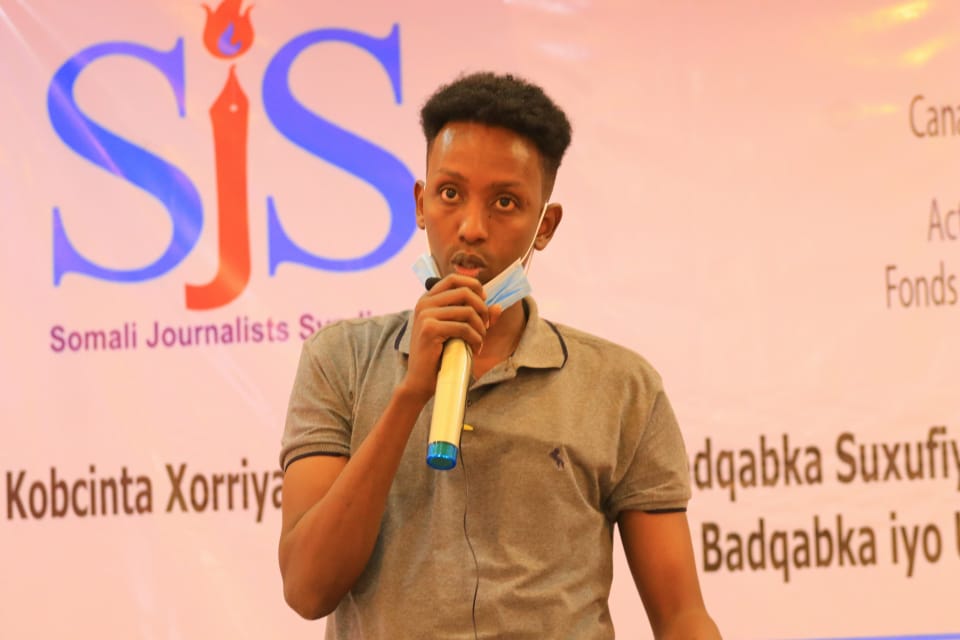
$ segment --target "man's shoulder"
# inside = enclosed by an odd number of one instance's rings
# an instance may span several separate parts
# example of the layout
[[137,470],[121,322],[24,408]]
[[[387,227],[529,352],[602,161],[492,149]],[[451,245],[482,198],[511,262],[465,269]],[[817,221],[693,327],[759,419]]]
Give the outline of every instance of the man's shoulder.
[[410,312],[403,311],[394,313],[360,318],[352,318],[333,321],[321,327],[305,341],[307,348],[312,351],[322,351],[332,348],[342,348],[349,345],[364,351],[374,350],[388,346],[395,347],[406,327]]
[[604,337],[561,323],[544,319],[560,337],[568,354],[568,358],[574,362],[581,361],[601,366],[606,370],[637,375],[660,386],[660,375],[652,364],[643,356],[632,348]]

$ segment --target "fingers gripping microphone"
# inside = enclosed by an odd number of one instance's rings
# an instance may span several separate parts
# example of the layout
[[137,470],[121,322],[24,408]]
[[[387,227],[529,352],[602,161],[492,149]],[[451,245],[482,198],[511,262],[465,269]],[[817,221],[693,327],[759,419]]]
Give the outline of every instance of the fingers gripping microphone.
[[469,385],[472,360],[470,349],[462,339],[455,338],[449,340],[444,344],[437,381],[427,451],[427,464],[434,469],[443,470],[452,469],[456,465],[464,417],[466,396]]

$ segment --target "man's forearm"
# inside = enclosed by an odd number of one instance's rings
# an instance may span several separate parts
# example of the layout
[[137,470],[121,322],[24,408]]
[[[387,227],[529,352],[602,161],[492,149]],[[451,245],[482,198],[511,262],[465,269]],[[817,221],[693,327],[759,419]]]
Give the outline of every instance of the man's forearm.
[[301,517],[282,533],[279,551],[281,572],[287,601],[301,615],[308,618],[319,618],[331,612],[354,583],[366,566],[376,542],[388,494],[413,427],[427,399],[398,386],[380,418],[362,444],[347,462],[321,499],[307,508]]

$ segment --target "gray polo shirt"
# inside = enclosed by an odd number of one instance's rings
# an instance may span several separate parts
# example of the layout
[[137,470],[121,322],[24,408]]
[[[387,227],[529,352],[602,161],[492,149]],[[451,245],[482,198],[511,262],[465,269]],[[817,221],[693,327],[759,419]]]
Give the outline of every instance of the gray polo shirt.
[[[479,638],[543,639],[547,638],[606,639],[614,636],[607,604],[612,576],[612,530],[622,510],[683,510],[690,496],[688,465],[679,429],[657,372],[639,355],[610,342],[539,318],[533,299],[523,300],[529,318],[514,355],[471,383],[466,410],[459,462],[452,471],[435,471],[426,465],[425,458],[432,404],[426,406],[414,428],[389,495],[378,541],[365,571],[327,622],[327,639],[474,638],[474,623]],[[321,329],[304,344],[282,442],[281,463],[285,468],[300,457],[321,454],[350,456],[368,434],[404,373],[409,349],[409,312],[339,323]]]

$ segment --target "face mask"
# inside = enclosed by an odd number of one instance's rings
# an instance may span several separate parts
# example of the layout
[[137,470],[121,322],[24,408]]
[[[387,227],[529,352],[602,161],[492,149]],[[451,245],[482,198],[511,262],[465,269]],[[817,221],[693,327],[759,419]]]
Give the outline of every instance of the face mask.
[[418,278],[423,286],[426,286],[427,279],[440,277],[438,268],[435,261],[429,251],[419,256],[412,267],[415,274]]
[[[485,303],[489,306],[498,304],[505,310],[532,292],[532,288],[526,276],[532,257],[532,252],[539,229],[546,212],[547,203],[545,203],[538,220],[534,236],[524,254],[494,278],[483,286],[486,297]],[[425,287],[428,278],[440,278],[439,270],[434,259],[430,253],[426,252],[419,257],[413,266],[413,271]]]

